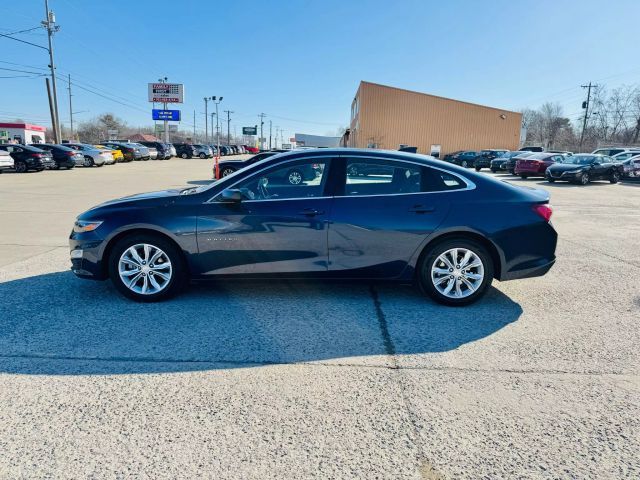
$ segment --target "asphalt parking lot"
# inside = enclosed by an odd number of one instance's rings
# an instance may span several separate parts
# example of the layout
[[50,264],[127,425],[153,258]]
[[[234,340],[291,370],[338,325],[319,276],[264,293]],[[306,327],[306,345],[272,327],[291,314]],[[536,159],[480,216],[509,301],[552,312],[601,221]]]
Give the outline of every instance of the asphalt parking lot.
[[557,263],[546,277],[495,284],[485,299],[469,308],[454,309],[437,305],[408,286],[298,282],[226,283],[194,286],[178,298],[159,304],[136,304],[121,297],[110,284],[78,280],[69,272],[68,235],[76,214],[107,199],[145,191],[199,184],[211,178],[211,160],[172,160],[0,176],[0,478],[384,478],[446,479],[511,478],[640,478],[640,183],[595,182],[584,187],[504,176],[519,184],[545,188],[550,192],[559,239]]

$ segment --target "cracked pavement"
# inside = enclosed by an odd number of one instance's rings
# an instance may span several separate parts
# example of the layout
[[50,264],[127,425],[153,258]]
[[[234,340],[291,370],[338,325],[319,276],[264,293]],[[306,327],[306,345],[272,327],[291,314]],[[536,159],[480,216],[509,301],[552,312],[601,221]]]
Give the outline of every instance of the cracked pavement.
[[69,272],[67,237],[76,214],[99,202],[128,194],[180,186],[210,178],[211,161],[174,159],[59,172],[0,176],[0,478],[382,478],[386,479],[573,478],[638,478],[640,474],[640,287],[640,265],[637,260],[640,231],[640,183],[612,185],[602,182],[582,187],[508,178],[515,183],[549,189],[559,238],[557,263],[546,277],[495,284],[484,301],[468,308],[456,309],[438,306],[410,287],[381,284],[294,282],[221,282],[193,286],[182,296],[161,304],[140,305],[123,299],[109,283],[81,281]]

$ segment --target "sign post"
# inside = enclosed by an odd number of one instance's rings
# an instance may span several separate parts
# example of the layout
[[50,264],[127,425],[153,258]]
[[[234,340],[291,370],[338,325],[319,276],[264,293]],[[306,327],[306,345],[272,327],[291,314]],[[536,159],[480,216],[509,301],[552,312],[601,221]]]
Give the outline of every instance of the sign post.
[[[148,83],[148,101],[153,103],[157,102],[163,104],[163,112],[177,112],[179,122],[180,112],[176,110],[167,110],[167,103],[184,103],[184,88],[183,84],[167,83],[166,78],[160,79],[158,83]],[[157,118],[164,121],[164,142],[169,143],[169,134],[168,121],[173,119],[166,116],[163,118]],[[155,118],[155,108],[154,110],[154,120]]]

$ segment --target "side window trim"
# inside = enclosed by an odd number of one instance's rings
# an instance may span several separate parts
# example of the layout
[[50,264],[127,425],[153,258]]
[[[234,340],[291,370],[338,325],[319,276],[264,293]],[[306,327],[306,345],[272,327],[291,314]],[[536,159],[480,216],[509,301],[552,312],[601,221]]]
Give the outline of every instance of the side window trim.
[[[414,192],[390,194],[381,194],[361,195],[357,196],[361,198],[367,197],[390,196],[427,194],[435,194],[455,192],[459,192],[476,189],[476,184],[471,180],[464,176],[452,171],[429,164],[412,161],[409,159],[391,157],[365,156],[344,154],[340,154],[338,158],[342,160],[345,167],[348,158],[357,158],[378,160],[382,159],[385,160],[402,162],[411,164],[425,168],[440,171],[450,175],[456,178],[467,186],[464,188],[453,190],[444,190],[421,192]],[[343,194],[338,196],[339,189],[334,193],[333,197],[347,198],[349,197]],[[346,185],[346,167],[344,173],[344,181],[338,180],[338,183]]]
[[[301,161],[309,160],[313,163],[319,163],[319,161],[325,161],[328,165],[328,169],[327,176],[324,182],[322,195],[317,197],[280,198],[272,199],[263,199],[245,200],[242,202],[271,201],[283,201],[292,200],[332,198],[333,197],[327,194],[327,188],[330,183],[332,172],[332,163],[338,158],[334,155],[330,155],[328,156],[299,157],[280,162],[276,165],[269,165],[248,175],[225,187],[203,203],[219,203],[215,200],[222,192],[222,190],[234,188],[237,185],[269,169],[282,167],[289,163],[293,163]],[[314,160],[318,160],[318,162],[314,162]]]

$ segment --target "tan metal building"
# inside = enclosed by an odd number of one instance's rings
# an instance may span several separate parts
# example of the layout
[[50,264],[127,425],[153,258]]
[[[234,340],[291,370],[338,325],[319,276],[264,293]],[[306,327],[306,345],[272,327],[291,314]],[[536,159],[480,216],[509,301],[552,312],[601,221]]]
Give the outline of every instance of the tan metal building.
[[349,147],[397,149],[402,145],[418,147],[418,153],[443,155],[458,150],[477,150],[490,148],[516,150],[520,144],[521,113],[484,106],[368,82],[362,80],[351,106],[351,119],[348,137],[344,143]]

